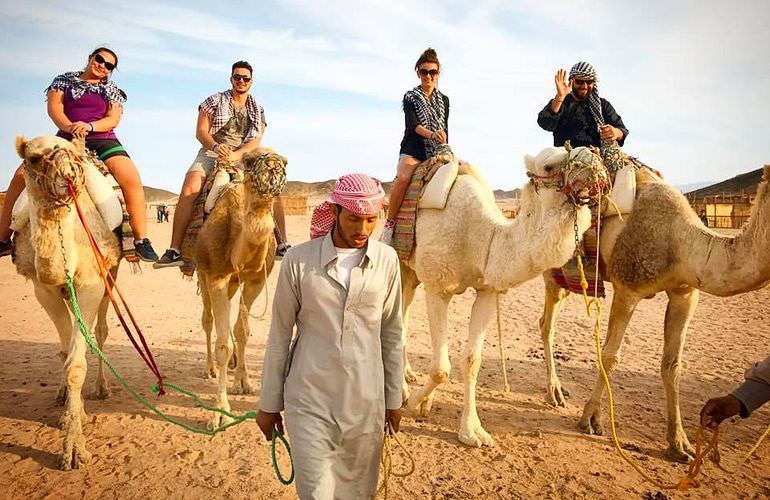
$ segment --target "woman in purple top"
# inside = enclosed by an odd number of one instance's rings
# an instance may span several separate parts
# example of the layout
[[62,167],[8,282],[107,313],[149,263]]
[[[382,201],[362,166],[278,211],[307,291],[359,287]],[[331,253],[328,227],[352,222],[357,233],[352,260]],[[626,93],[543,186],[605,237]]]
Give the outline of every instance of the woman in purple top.
[[[113,70],[117,67],[118,59],[116,54],[108,48],[99,47],[90,54],[85,69],[78,72],[70,72],[57,76],[46,90],[48,115],[58,128],[57,135],[68,140],[77,137],[85,139],[86,147],[95,153],[105,164],[123,191],[135,240],[134,244],[138,255],[142,260],[153,262],[158,258],[146,236],[145,196],[138,170],[114,132],[120,121],[126,96],[109,77]],[[10,225],[13,205],[24,187],[23,163],[12,177],[0,217],[0,257],[11,254]]]

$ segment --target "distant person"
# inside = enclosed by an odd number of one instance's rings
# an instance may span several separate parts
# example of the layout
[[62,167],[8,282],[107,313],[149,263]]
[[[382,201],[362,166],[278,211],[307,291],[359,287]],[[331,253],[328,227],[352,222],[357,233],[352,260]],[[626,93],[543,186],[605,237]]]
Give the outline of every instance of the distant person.
[[163,214],[164,210],[163,205],[159,204],[156,209],[157,215],[157,222],[162,224],[163,220]]
[[387,218],[381,238],[382,242],[389,244],[395,227],[395,221],[415,169],[422,162],[435,155],[439,145],[448,143],[449,98],[436,88],[441,72],[441,66],[435,50],[429,47],[420,56],[415,65],[415,72],[421,84],[405,93],[402,102],[405,119],[405,129],[400,148],[396,175],[390,193]]
[[399,431],[403,385],[401,294],[399,263],[395,250],[369,238],[377,223],[384,196],[380,183],[365,174],[350,174],[339,178],[328,201],[316,208],[311,221],[311,240],[292,248],[283,259],[274,295],[272,319],[263,362],[262,385],[257,423],[268,441],[276,428],[283,433],[283,410],[291,440],[297,492],[300,499],[372,499],[377,487],[380,454],[386,420],[395,432]]
[[163,213],[164,214],[162,214],[165,221],[165,222],[169,222],[169,208],[166,206],[164,206]]
[[[194,202],[203,187],[206,179],[212,172],[217,160],[239,164],[245,154],[259,147],[267,125],[263,108],[249,92],[252,85],[253,67],[246,61],[237,61],[232,65],[230,79],[231,89],[211,95],[200,104],[196,128],[196,137],[202,146],[186,174],[174,215],[171,244],[154,267],[158,268],[178,266],[182,265],[181,249],[184,236],[193,214]],[[277,225],[284,231],[283,236],[285,241],[285,226],[280,201],[275,201],[274,209]],[[285,244],[280,250],[285,252]]]
[[708,400],[701,411],[701,425],[708,428],[714,428],[726,419],[739,414],[743,418],[747,418],[754,411],[770,400],[770,356],[755,365],[745,372],[745,382],[730,394]]
[[705,226],[708,227],[709,225],[709,220],[705,210],[701,210],[699,215],[700,219]]
[[[87,148],[103,161],[119,185],[123,193],[134,237],[134,244],[138,258],[153,263],[158,257],[146,235],[146,215],[144,191],[138,170],[114,132],[121,120],[126,94],[109,77],[118,64],[118,58],[115,52],[105,47],[99,47],[89,54],[86,66],[83,70],[64,73],[56,77],[46,90],[48,115],[58,128],[57,136],[70,140],[74,138],[83,138]],[[10,183],[0,215],[0,257],[12,254],[10,225],[13,206],[25,186],[23,162],[16,171]]]
[[561,147],[568,139],[572,147],[591,146],[600,147],[603,140],[616,140],[621,147],[629,133],[620,116],[606,99],[598,97],[598,77],[594,68],[588,62],[578,62],[570,69],[568,81],[565,69],[559,69],[555,77],[556,95],[539,113],[537,121],[540,127],[547,131],[553,132],[554,146]]

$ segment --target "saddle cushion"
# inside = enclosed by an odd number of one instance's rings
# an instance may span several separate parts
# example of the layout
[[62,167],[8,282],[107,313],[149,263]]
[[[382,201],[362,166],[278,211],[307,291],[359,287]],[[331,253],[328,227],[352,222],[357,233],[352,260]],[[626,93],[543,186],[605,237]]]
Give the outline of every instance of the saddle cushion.
[[459,163],[456,157],[452,157],[450,161],[439,167],[425,186],[421,194],[418,204],[418,208],[423,209],[444,209],[451,188],[455,181],[458,174],[459,167]]
[[611,192],[609,196],[612,202],[607,204],[603,214],[605,217],[619,214],[623,215],[628,214],[632,211],[636,193],[636,170],[633,164],[627,162],[616,173]]
[[204,213],[206,214],[210,213],[213,209],[218,199],[222,192],[231,181],[230,175],[228,171],[224,169],[218,169],[215,175],[204,204]]

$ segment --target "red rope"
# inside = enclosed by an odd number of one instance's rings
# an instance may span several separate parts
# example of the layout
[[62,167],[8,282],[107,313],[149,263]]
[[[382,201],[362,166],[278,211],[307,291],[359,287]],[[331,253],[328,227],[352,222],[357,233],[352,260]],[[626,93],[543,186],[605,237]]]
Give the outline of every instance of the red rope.
[[[107,262],[100,250],[95,238],[86,223],[85,218],[79,205],[74,187],[68,179],[67,185],[74,202],[78,215],[87,235],[98,264],[101,276],[105,284],[106,291],[120,322],[130,341],[152,373],[156,376],[159,389],[159,395],[164,395],[163,378],[138,324],[109,269]],[[117,293],[127,313],[144,349],[140,348],[120,310],[119,305],[113,294],[113,288]]]

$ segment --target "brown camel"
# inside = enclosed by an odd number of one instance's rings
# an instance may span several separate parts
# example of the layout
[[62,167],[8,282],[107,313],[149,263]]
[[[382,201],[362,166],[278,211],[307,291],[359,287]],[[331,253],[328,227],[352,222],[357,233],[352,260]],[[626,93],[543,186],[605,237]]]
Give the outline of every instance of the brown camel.
[[[650,182],[640,185],[632,212],[621,221],[617,216],[603,219],[601,233],[600,254],[606,278],[614,287],[607,334],[602,352],[602,360],[609,375],[620,362],[620,347],[626,328],[639,301],[663,291],[669,298],[664,327],[664,347],[660,370],[666,392],[668,456],[677,461],[691,461],[694,451],[682,427],[679,405],[679,384],[682,352],[688,325],[695,311],[700,291],[719,296],[731,296],[761,288],[770,282],[770,197],[767,192],[770,175],[770,166],[765,166],[749,221],[738,235],[731,237],[714,232],[704,226],[681,193],[674,188],[661,182]],[[557,287],[549,272],[544,274],[546,288],[544,313],[539,322],[547,363],[547,402],[564,407],[567,393],[563,390],[556,374],[552,351],[556,318],[562,302],[569,292]],[[588,434],[602,434],[601,415],[604,384],[600,376],[584,409],[578,427]]]
[[[207,369],[210,376],[218,378],[217,407],[229,411],[230,407],[227,397],[227,365],[233,353],[230,319],[230,300],[240,286],[241,294],[239,311],[234,330],[236,354],[235,380],[231,392],[237,394],[251,394],[254,390],[249,382],[245,362],[245,349],[249,333],[248,317],[251,306],[263,288],[274,264],[276,242],[273,236],[274,224],[271,210],[273,199],[284,189],[286,159],[266,148],[261,148],[243,158],[244,176],[243,182],[233,182],[225,188],[201,229],[193,251],[193,256],[198,269],[203,307],[202,325],[207,337]],[[211,341],[212,321],[216,328],[215,355],[212,356]],[[209,424],[213,428],[228,420],[217,414]]]
[[[98,346],[102,349],[108,333],[106,318],[108,303],[98,266],[67,189],[67,179],[73,184],[85,219],[114,274],[121,254],[117,239],[101,217],[84,186],[84,168],[83,143],[74,144],[55,136],[43,136],[27,141],[22,136],[16,139],[17,152],[25,162],[25,177],[29,202],[29,222],[17,230],[14,239],[15,248],[14,261],[18,273],[32,280],[36,297],[54,324],[59,334],[61,345],[60,356],[64,363],[64,379],[56,400],[66,406],[61,422],[65,435],[60,465],[65,471],[85,463],[92,457],[86,448],[82,426],[85,416],[81,392],[86,375],[86,343],[71,312],[72,307],[65,285],[67,272],[72,277],[84,323],[90,328],[98,315],[95,332]],[[100,361],[93,395],[99,399],[109,396]]]

